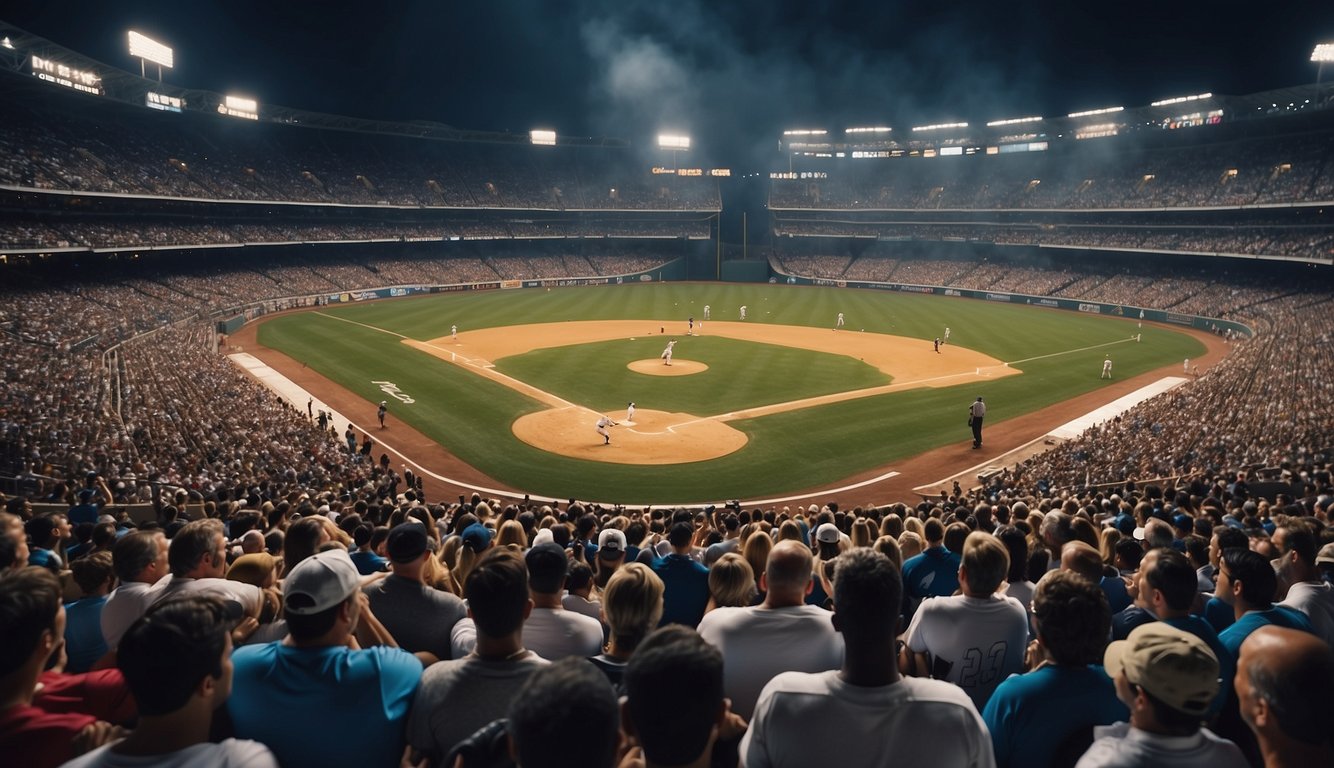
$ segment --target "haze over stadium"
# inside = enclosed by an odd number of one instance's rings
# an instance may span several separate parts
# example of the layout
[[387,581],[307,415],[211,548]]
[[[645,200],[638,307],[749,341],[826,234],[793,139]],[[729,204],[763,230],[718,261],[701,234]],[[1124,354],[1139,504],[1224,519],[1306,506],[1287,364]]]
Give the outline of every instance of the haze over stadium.
[[296,766],[872,766],[1331,765],[1334,757],[1324,695],[1334,684],[1334,378],[1334,6],[992,4],[971,9],[887,3],[518,2],[493,3],[8,3],[0,12],[0,761],[36,768],[126,764]]

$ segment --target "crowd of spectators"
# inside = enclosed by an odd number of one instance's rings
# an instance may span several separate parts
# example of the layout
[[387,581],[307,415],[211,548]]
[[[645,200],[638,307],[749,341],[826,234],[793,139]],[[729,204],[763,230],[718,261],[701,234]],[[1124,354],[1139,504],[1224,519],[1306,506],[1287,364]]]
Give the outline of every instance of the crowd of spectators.
[[864,162],[859,166],[842,166],[827,179],[770,182],[770,209],[860,210],[889,209],[1080,209],[1227,207],[1329,200],[1334,193],[1334,165],[1327,131],[1280,136],[1259,135],[1239,139],[1153,148],[1138,147],[1129,139],[1112,139],[1109,145],[1091,141],[1062,152],[1015,153],[995,157],[907,158]]

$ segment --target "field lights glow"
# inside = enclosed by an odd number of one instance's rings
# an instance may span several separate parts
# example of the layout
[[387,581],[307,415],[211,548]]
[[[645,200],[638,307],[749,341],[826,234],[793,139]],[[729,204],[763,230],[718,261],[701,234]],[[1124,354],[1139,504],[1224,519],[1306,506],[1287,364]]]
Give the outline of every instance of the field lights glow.
[[1125,110],[1123,106],[1117,106],[1113,107],[1082,111],[1074,113],[1070,113],[1067,117],[1074,118],[1113,113]]
[[1205,93],[1200,94],[1173,98],[1152,102],[1150,106],[1157,107],[1171,105],[1197,100],[1208,99],[1212,97],[1212,93]]
[[680,150],[689,150],[691,141],[690,137],[681,135],[660,134],[658,137],[658,148]]
[[1038,116],[1026,117],[1009,119],[997,120],[986,123],[987,127],[994,127],[1028,123],[1039,122],[1045,118]]
[[167,68],[173,68],[174,64],[173,49],[165,45],[134,31],[128,31],[128,38],[130,55],[146,60]]
[[1334,43],[1323,43],[1315,47],[1309,61],[1319,63],[1327,63],[1334,62]]
[[886,133],[891,132],[893,128],[887,127],[857,127],[844,129],[846,134]]
[[921,126],[917,126],[910,129],[914,132],[930,131],[946,129],[963,128],[969,127],[967,122],[957,122],[955,123],[946,123]]
[[556,145],[556,131],[535,129],[530,131],[530,140],[533,145],[552,146]]
[[789,136],[805,136],[826,135],[828,130],[820,129],[794,129],[792,130],[785,130],[782,135]]

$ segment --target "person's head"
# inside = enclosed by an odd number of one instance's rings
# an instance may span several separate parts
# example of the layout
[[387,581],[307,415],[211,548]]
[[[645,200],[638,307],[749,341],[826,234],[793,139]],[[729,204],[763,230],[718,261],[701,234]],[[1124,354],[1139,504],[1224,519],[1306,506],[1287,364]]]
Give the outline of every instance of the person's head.
[[1198,590],[1198,579],[1186,556],[1170,547],[1152,549],[1145,554],[1135,578],[1137,593],[1135,604],[1161,619],[1186,615],[1192,609]]
[[1018,528],[1012,525],[1006,525],[997,529],[994,535],[1006,548],[1009,555],[1009,566],[1006,576],[1006,580],[1013,584],[1027,581],[1028,543],[1026,535]]
[[1125,640],[1111,642],[1104,654],[1104,669],[1114,682],[1118,697],[1130,710],[1132,724],[1147,731],[1179,736],[1192,734],[1198,730],[1219,689],[1219,661],[1206,643],[1198,637],[1162,622],[1150,622],[1134,629]]
[[281,560],[265,552],[241,555],[229,567],[226,576],[227,580],[245,583],[265,589],[275,586],[278,575],[277,569]]
[[1063,512],[1053,510],[1046,513],[1042,519],[1039,535],[1044,545],[1055,553],[1059,553],[1064,545],[1074,539],[1071,516]]
[[680,554],[689,552],[691,547],[694,531],[692,525],[687,522],[676,522],[670,529],[668,536],[669,543],[673,550]]
[[751,605],[757,592],[755,576],[748,562],[738,554],[729,552],[721,556],[709,570],[708,581],[710,594],[716,607],[742,607]]
[[774,543],[769,534],[762,530],[755,530],[746,538],[741,551],[743,556],[751,566],[753,571],[758,574],[766,573],[768,559],[774,547]]
[[152,607],[128,629],[119,644],[116,662],[136,700],[140,715],[149,717],[166,715],[182,709],[194,700],[200,701],[201,712],[209,713],[225,702],[231,691],[232,675],[230,628],[239,616],[239,607],[212,596],[186,596],[167,600]]
[[117,576],[122,583],[138,582],[152,584],[168,573],[168,542],[162,531],[133,531],[117,540],[112,550],[113,567]]
[[1099,586],[1076,574],[1066,571],[1050,571],[1038,581],[1034,594],[1032,612],[1039,640],[1051,660],[1060,665],[1082,666],[1099,663],[1111,629],[1111,614],[1106,596]]
[[513,700],[508,711],[511,756],[521,768],[559,768],[576,764],[585,768],[610,768],[615,762],[619,744],[619,704],[606,676],[585,659],[567,658],[538,668],[530,675]]
[[1060,570],[1073,572],[1094,584],[1099,584],[1103,576],[1103,564],[1098,551],[1086,543],[1078,541],[1072,541],[1065,544],[1061,551]]
[[[25,527],[27,536],[33,548],[52,549],[58,547],[62,538],[62,526],[63,516],[54,514],[43,514],[32,518],[26,522]],[[64,521],[64,528],[68,529],[68,523]]]
[[296,565],[320,550],[321,546],[330,540],[329,532],[324,523],[325,518],[318,515],[299,519],[287,528],[284,546],[284,568],[289,573]]
[[[1117,569],[1127,572],[1132,572],[1139,568],[1145,551],[1140,542],[1132,538],[1121,538],[1113,547],[1114,555],[1113,564]],[[1168,546],[1172,543],[1169,539]]]
[[1301,522],[1291,521],[1275,529],[1272,540],[1280,555],[1279,572],[1288,585],[1319,578],[1315,560],[1319,547],[1315,536],[1310,527]]
[[552,542],[540,543],[528,551],[524,558],[527,568],[529,588],[534,594],[555,595],[563,591],[568,573],[570,561],[564,549]]
[[627,695],[622,710],[622,718],[627,731],[636,737],[649,763],[671,766],[685,765],[700,758],[716,740],[718,725],[727,712],[723,688],[723,660],[720,652],[691,629],[678,625],[669,625],[656,631],[644,640],[629,661],[623,679]]
[[105,551],[98,551],[72,562],[70,566],[74,580],[85,596],[92,596],[105,594],[113,588],[114,584],[113,556],[111,552]]
[[1144,525],[1144,549],[1171,547],[1175,537],[1171,524],[1159,518],[1150,518]]
[[1243,610],[1266,609],[1272,604],[1277,587],[1277,577],[1268,559],[1261,555],[1247,549],[1231,548],[1223,551],[1217,575],[1216,596],[1225,603],[1235,606],[1241,605]]
[[503,521],[498,530],[496,540],[496,546],[512,546],[520,550],[527,548],[528,544],[528,537],[522,523],[514,519]]
[[798,541],[784,541],[774,545],[769,553],[761,581],[762,588],[766,593],[767,602],[771,605],[800,605],[813,588],[812,571],[813,557],[810,549]]
[[962,556],[964,547],[964,543],[972,531],[965,523],[957,521],[949,524],[946,528],[943,539],[943,543],[947,550],[958,555]]
[[619,651],[626,653],[633,651],[661,620],[664,607],[663,598],[665,589],[660,577],[644,564],[635,562],[619,568],[611,577],[602,593],[602,616]]
[[902,594],[902,579],[900,571],[885,556],[874,550],[864,548],[852,550],[840,556],[834,563],[833,587],[834,625],[844,636],[845,642],[850,645],[880,645],[888,643],[896,633]]
[[959,575],[966,594],[972,597],[986,597],[994,593],[1006,578],[1010,564],[1008,549],[1000,540],[991,534],[978,531],[970,533],[966,538],[963,545]]
[[898,540],[901,556],[905,562],[909,559],[921,553],[924,548],[924,543],[921,536],[917,533],[911,530],[905,530],[899,535]]
[[1334,655],[1328,645],[1315,636],[1305,632],[1270,625],[1256,630],[1242,642],[1234,682],[1241,717],[1255,733],[1262,747],[1283,753],[1292,745],[1309,750],[1318,748],[1331,749],[1331,733],[1328,721],[1328,695],[1334,688]]
[[390,563],[391,570],[396,574],[411,578],[419,575],[425,562],[430,556],[430,538],[424,525],[413,519],[392,528],[386,540],[385,550]]
[[480,557],[469,573],[464,588],[468,598],[469,614],[474,620],[479,636],[503,639],[520,630],[532,607],[529,592],[528,570],[522,557],[508,548],[490,548]]
[[945,528],[942,522],[936,518],[930,518],[925,521],[923,528],[923,536],[928,547],[933,547],[940,546],[943,542],[945,532]]
[[21,670],[36,671],[41,669],[62,644],[65,621],[60,580],[46,568],[26,567],[18,570],[0,580],[0,625],[5,629],[0,634],[0,681],[5,681]]
[[298,643],[314,643],[328,638],[330,645],[338,644],[355,629],[360,613],[358,598],[361,576],[347,553],[339,548],[313,554],[300,562],[283,580],[284,614],[292,640]]
[[177,578],[221,578],[226,572],[226,544],[222,522],[216,519],[206,518],[185,524],[171,540],[168,556],[171,573]]
[[1242,530],[1225,525],[1221,525],[1214,528],[1210,541],[1209,550],[1210,563],[1217,568],[1221,561],[1222,552],[1227,549],[1236,548],[1246,549],[1249,545],[1248,537]]

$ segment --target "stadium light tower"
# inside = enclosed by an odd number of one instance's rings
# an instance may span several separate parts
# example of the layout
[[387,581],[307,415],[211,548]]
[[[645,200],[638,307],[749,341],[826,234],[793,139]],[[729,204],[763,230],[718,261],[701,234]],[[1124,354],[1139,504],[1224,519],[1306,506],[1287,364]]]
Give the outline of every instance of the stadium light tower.
[[551,146],[555,146],[557,142],[557,135],[555,131],[542,129],[534,129],[530,131],[530,141],[532,145]]
[[657,138],[659,148],[671,150],[673,159],[673,172],[677,167],[677,152],[690,150],[691,138],[683,134],[659,134]]
[[1314,49],[1311,56],[1310,61],[1318,64],[1317,85],[1320,83],[1324,68],[1327,63],[1334,62],[1334,43],[1323,43],[1317,45]]
[[141,63],[141,76],[145,76],[145,62],[152,62],[158,65],[158,80],[162,81],[162,67],[174,68],[174,58],[173,49],[132,30],[128,32],[129,51],[131,55],[140,59]]

